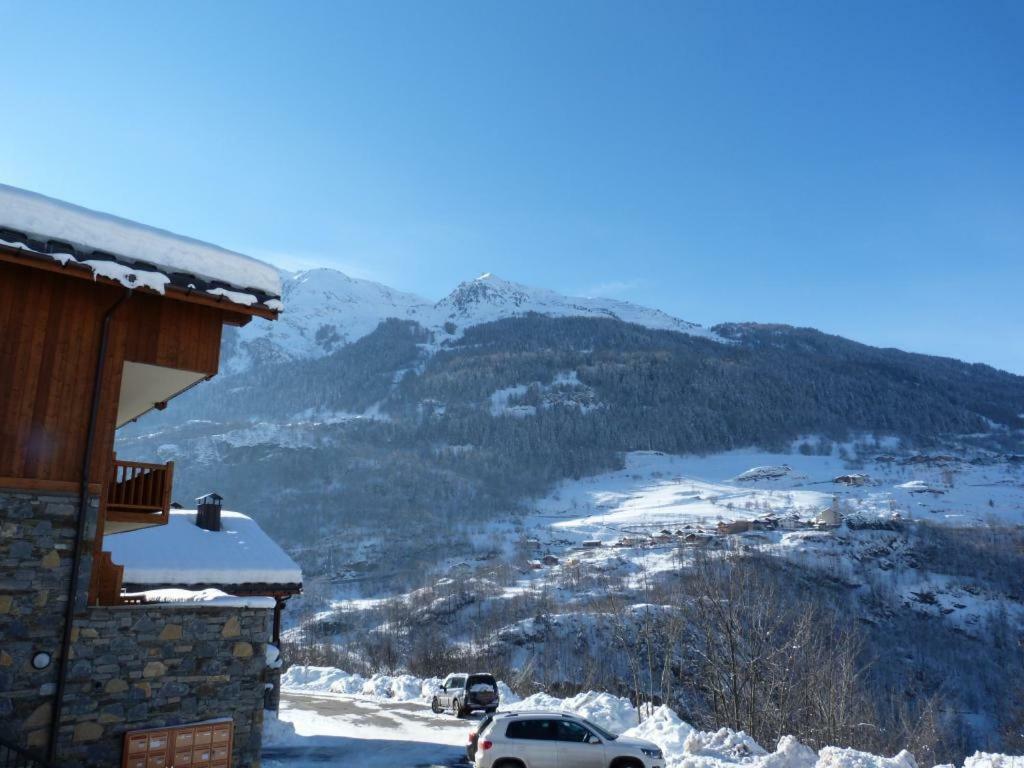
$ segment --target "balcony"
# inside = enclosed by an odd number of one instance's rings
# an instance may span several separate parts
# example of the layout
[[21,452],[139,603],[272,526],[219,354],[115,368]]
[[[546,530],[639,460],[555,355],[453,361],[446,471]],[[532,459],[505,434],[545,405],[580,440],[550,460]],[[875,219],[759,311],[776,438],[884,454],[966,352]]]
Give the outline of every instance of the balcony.
[[106,491],[106,533],[116,533],[143,527],[167,524],[169,514],[173,476],[173,461],[166,464],[155,464],[120,460],[115,455],[112,462],[112,468]]

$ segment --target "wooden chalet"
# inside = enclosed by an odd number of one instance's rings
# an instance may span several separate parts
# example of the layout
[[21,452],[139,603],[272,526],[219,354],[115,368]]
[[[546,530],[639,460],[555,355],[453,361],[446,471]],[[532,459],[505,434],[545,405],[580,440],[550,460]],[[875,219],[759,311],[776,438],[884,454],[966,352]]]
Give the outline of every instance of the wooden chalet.
[[[274,320],[280,310],[280,279],[274,267],[223,249],[0,184],[0,530],[0,746],[44,765],[130,765],[124,734],[149,727],[160,728],[167,753],[147,765],[172,765],[176,740],[174,707],[156,706],[173,690],[183,716],[202,722],[227,716],[231,723],[230,747],[196,752],[190,764],[224,766],[259,761],[258,714],[249,715],[245,705],[218,701],[215,693],[164,638],[182,636],[184,626],[217,638],[215,628],[229,619],[233,646],[206,643],[239,690],[262,689],[251,654],[270,638],[260,637],[271,616],[262,602],[177,607],[164,613],[123,603],[123,568],[104,549],[104,536],[168,524],[175,466],[114,455],[115,429],[155,409],[164,409],[175,396],[218,373],[222,327],[243,325],[255,318]],[[120,698],[134,692],[147,707],[126,707]],[[143,628],[165,623],[162,635]]]

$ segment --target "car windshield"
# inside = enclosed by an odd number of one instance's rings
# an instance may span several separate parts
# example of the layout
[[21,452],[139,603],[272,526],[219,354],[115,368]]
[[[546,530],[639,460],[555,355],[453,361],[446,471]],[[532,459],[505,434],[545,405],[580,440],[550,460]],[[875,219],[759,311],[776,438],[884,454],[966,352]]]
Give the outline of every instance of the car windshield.
[[594,731],[600,736],[606,740],[613,741],[617,739],[616,735],[611,733],[597,725],[585,719],[580,718],[581,722],[582,722]]

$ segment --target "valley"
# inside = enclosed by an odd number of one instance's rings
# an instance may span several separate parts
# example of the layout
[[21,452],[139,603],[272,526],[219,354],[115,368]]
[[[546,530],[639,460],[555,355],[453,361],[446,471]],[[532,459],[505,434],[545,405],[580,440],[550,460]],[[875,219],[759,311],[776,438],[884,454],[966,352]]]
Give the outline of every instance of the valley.
[[[602,300],[574,300],[484,275],[436,304],[325,270],[291,276],[284,286],[294,311],[273,328],[254,323],[224,338],[225,374],[121,431],[120,442],[133,455],[177,463],[176,484],[184,499],[212,489],[249,511],[288,548],[305,572],[304,596],[288,608],[285,656],[294,664],[327,666],[363,674],[408,672],[428,679],[459,667],[492,669],[524,696],[541,691],[564,696],[591,689],[670,706],[688,722],[705,730],[727,725],[766,742],[791,733],[812,745],[844,743],[881,753],[908,744],[933,762],[956,761],[975,750],[1010,750],[1024,716],[1024,660],[1018,644],[1024,624],[1024,379],[985,366],[870,347],[808,329],[731,323],[707,329],[643,308]],[[732,633],[743,641],[740,656],[722,655]],[[766,701],[756,718],[740,701]],[[839,697],[845,710],[821,720]]]

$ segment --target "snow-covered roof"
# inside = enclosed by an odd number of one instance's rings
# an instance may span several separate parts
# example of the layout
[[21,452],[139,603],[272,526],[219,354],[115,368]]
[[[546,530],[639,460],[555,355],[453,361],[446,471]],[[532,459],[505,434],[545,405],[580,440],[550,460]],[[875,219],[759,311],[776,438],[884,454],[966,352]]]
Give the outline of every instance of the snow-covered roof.
[[246,306],[262,305],[268,309],[280,310],[281,280],[278,269],[250,257],[190,238],[9,186],[0,184],[0,243],[46,256],[64,265],[71,263],[87,266],[96,275],[116,280],[129,287],[147,287],[162,293],[168,284],[217,297]]
[[205,607],[215,607],[219,608],[230,607],[265,608],[274,609],[276,601],[273,597],[265,596],[234,596],[217,589],[207,589],[196,591],[177,588],[163,588],[125,594],[127,598],[140,600],[148,605],[160,604],[171,606],[185,604],[201,604]]
[[130,586],[193,587],[284,586],[298,586],[302,580],[301,568],[252,519],[241,513],[226,511],[221,512],[222,530],[214,532],[195,526],[196,511],[192,510],[171,510],[168,524],[112,535],[104,539],[104,548],[110,552],[114,562],[124,566],[123,582]]

